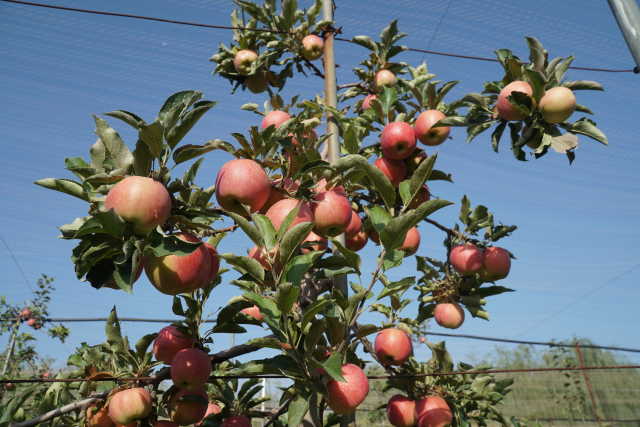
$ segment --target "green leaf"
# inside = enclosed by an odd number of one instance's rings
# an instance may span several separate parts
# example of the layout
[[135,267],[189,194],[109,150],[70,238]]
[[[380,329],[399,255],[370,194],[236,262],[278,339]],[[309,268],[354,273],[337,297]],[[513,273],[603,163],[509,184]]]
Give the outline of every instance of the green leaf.
[[297,286],[299,285],[304,275],[315,263],[319,258],[323,255],[324,251],[315,251],[294,257],[287,265],[285,272],[285,280]]
[[282,9],[282,15],[286,28],[290,28],[294,25],[295,16],[297,8],[297,0],[283,0]]
[[392,184],[386,176],[377,168],[369,163],[365,157],[355,154],[351,154],[341,158],[336,162],[334,166],[338,171],[343,172],[349,169],[354,168],[363,171],[368,176],[377,192],[380,194],[386,206],[390,209],[394,206],[395,202],[396,192]]
[[587,118],[583,118],[573,123],[570,127],[565,127],[569,132],[574,133],[581,134],[589,137],[603,144],[607,145],[608,141],[606,135],[601,131],[597,128],[595,122]]
[[193,243],[182,240],[174,235],[163,235],[155,231],[149,236],[148,246],[147,244],[146,249],[150,250],[154,256],[159,257],[170,255],[184,256],[190,254],[199,247],[202,243],[200,242]]
[[327,299],[319,299],[306,308],[304,312],[303,318],[301,324],[301,329],[304,330],[309,322],[313,321],[318,313],[325,309],[326,307],[335,303],[334,301]]
[[392,217],[390,213],[381,206],[375,206],[372,208],[366,208],[367,216],[376,232],[379,234],[384,230],[387,224],[391,221]]
[[455,127],[464,127],[468,126],[468,122],[464,116],[449,116],[440,120],[431,127],[444,127],[448,126]]
[[92,216],[86,221],[82,225],[77,231],[74,236],[74,238],[79,238],[91,234],[107,234],[117,238],[120,238],[123,234],[125,230],[126,224],[112,209],[106,212],[100,212]]
[[89,201],[89,197],[85,192],[83,186],[79,183],[73,180],[65,179],[46,178],[35,181],[35,184],[41,186],[45,188],[55,190],[67,194],[71,195],[85,201]]
[[256,225],[258,234],[258,238],[260,239],[260,243],[255,243],[260,246],[264,246],[268,250],[272,249],[276,244],[276,231],[274,227],[269,218],[262,214],[254,213],[252,216],[253,221]]
[[263,234],[252,224],[248,220],[242,216],[229,211],[228,214],[235,222],[254,243],[258,246],[263,246]]
[[545,93],[545,85],[546,81],[542,73],[538,71],[526,69],[525,73],[528,79],[531,84],[533,90],[532,94],[537,103]]
[[302,425],[302,421],[309,409],[309,397],[301,394],[297,394],[294,399],[290,402],[287,413],[288,419],[288,427],[297,427]]
[[158,120],[161,122],[165,129],[170,129],[174,126],[183,110],[194,103],[202,97],[202,93],[197,91],[189,90],[175,93],[168,98],[163,105],[158,115]]
[[151,124],[147,126],[142,127],[139,132],[139,137],[146,145],[149,151],[154,158],[159,158],[162,152],[163,146],[163,135],[164,129],[161,123],[157,120]]
[[175,163],[179,164],[197,157],[217,149],[221,149],[230,153],[234,153],[235,151],[234,147],[229,143],[219,139],[207,141],[204,145],[199,145],[187,144],[182,146],[175,150],[172,156]]
[[529,60],[535,70],[542,72],[544,70],[545,60],[546,58],[545,51],[542,45],[536,38],[532,37],[525,37],[530,50]]
[[356,36],[352,38],[352,42],[368,49],[372,51],[377,52],[377,46],[373,40],[370,37],[366,36]]
[[339,352],[333,352],[328,359],[323,362],[322,365],[328,375],[333,379],[340,382],[347,382],[342,376],[341,371],[343,359],[343,354]]
[[205,113],[215,105],[215,102],[209,101],[200,101],[193,109],[181,117],[180,122],[169,129],[166,135],[167,142],[172,149],[176,146],[193,127]]
[[124,340],[122,336],[120,325],[117,315],[116,307],[114,306],[111,310],[106,323],[105,330],[105,334],[107,338],[107,342],[111,347],[119,352],[125,351],[126,349],[124,344]]
[[312,229],[314,225],[312,222],[304,222],[297,224],[285,233],[280,244],[279,253],[279,258],[282,263],[288,263],[289,260],[294,254],[297,249]]
[[334,246],[342,256],[345,262],[345,265],[352,268],[360,275],[360,271],[361,261],[360,256],[356,252],[351,250],[347,248],[343,245],[336,239],[331,239]]
[[133,153],[134,159],[134,173],[139,176],[148,176],[152,168],[153,157],[146,143],[139,139],[138,139]]
[[399,266],[402,264],[405,255],[404,251],[398,250],[392,250],[386,252],[383,261],[383,270],[386,271]]
[[105,155],[104,162],[113,169],[126,169],[133,165],[133,155],[124,143],[118,133],[108,125],[106,121],[94,115],[93,117],[96,124],[96,133],[102,142],[105,150]]
[[384,290],[378,295],[377,300],[379,300],[387,296],[401,292],[405,291],[405,290],[414,285],[415,281],[415,277],[407,277],[397,282],[390,283],[386,285]]
[[297,300],[300,294],[301,288],[297,285],[293,285],[290,283],[279,284],[277,293],[276,300],[277,305],[281,312],[288,313],[290,312],[294,304]]
[[244,256],[238,256],[230,253],[220,254],[220,258],[224,259],[228,263],[235,267],[239,271],[245,274],[249,274],[260,282],[264,282],[264,269],[260,263],[254,259]]
[[411,200],[415,197],[425,183],[429,178],[435,164],[437,157],[437,153],[423,160],[416,169],[411,177],[410,182],[410,188]]
[[105,115],[119,119],[133,127],[137,129],[141,128],[146,124],[144,120],[135,114],[131,112],[123,110],[116,110],[111,112],[105,113]]
[[343,147],[348,154],[355,154],[359,152],[360,146],[356,127],[353,125],[347,125],[343,135],[343,143],[344,141]]
[[574,91],[577,90],[595,90],[604,91],[604,87],[599,83],[594,81],[580,80],[578,81],[565,81],[560,85],[570,89]]
[[436,211],[453,203],[442,199],[434,199],[421,204],[415,209],[410,210],[399,216],[390,220],[380,234],[380,239],[387,251],[395,249],[401,246],[409,229],[415,226],[426,217]]
[[145,355],[151,343],[154,341],[158,334],[156,333],[151,333],[144,336],[138,340],[135,346],[138,357],[141,358]]
[[497,295],[507,292],[514,292],[514,290],[506,287],[500,286],[489,286],[487,287],[482,287],[477,290],[477,291],[473,293],[482,297]]
[[507,123],[506,121],[502,121],[495,129],[492,133],[491,138],[492,147],[495,152],[498,152],[499,144],[501,138],[504,131],[506,127]]

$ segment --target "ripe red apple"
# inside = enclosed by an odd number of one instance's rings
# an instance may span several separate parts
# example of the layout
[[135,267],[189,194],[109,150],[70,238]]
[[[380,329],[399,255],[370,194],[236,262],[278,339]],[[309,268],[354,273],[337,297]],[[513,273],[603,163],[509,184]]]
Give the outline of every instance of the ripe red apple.
[[455,270],[462,275],[471,275],[481,270],[483,261],[483,251],[473,244],[469,243],[457,246],[452,249],[449,256],[449,261]]
[[351,205],[348,199],[340,192],[331,190],[316,194],[312,206],[314,221],[314,232],[322,236],[336,236],[344,232],[351,221],[352,213]]
[[378,333],[376,337],[374,347],[377,358],[384,366],[393,365],[402,365],[413,353],[412,343],[410,338],[407,333],[400,329],[396,328],[386,328]]
[[267,175],[261,166],[255,161],[248,159],[236,159],[225,163],[219,171],[216,180],[216,193],[217,201],[223,209],[243,215],[245,211],[242,205],[248,205],[251,212],[256,212],[264,205],[269,197],[271,189],[271,183]]
[[306,254],[314,251],[325,251],[328,247],[328,243],[327,239],[319,235],[312,231],[311,231],[304,240],[302,244],[309,243],[306,247],[301,248],[302,253]]
[[302,41],[302,55],[305,59],[310,60],[315,60],[321,57],[323,53],[324,41],[322,38],[316,35],[311,34],[304,37]]
[[374,166],[378,168],[391,182],[395,187],[399,186],[400,182],[406,178],[407,174],[407,169],[405,163],[401,160],[395,160],[381,157],[374,162]]
[[256,52],[248,49],[244,49],[237,52],[234,57],[233,64],[236,71],[240,74],[247,75],[250,73],[253,63],[257,60],[258,56]]
[[177,352],[171,363],[171,377],[174,384],[181,389],[193,391],[202,388],[206,383],[211,372],[211,359],[207,353],[197,348],[187,348]]
[[273,110],[265,115],[261,123],[262,129],[265,129],[272,125],[277,128],[290,119],[292,118],[287,112],[279,110]]
[[375,99],[377,99],[377,95],[373,94],[368,94],[363,100],[361,107],[362,110],[366,110],[371,107],[371,101]]
[[314,218],[312,210],[308,203],[294,199],[287,198],[289,199],[284,199],[276,203],[267,211],[266,215],[270,220],[277,232],[289,213],[299,206],[298,212],[289,227],[290,228],[302,222],[313,222]]
[[210,270],[208,278],[207,284],[212,281],[217,277],[219,271],[220,261],[218,254],[216,250],[213,246],[206,242],[202,245],[204,245],[210,256]]
[[441,326],[446,328],[455,329],[459,328],[464,321],[465,317],[464,311],[460,305],[456,303],[438,303],[434,310],[434,316],[437,323]]
[[356,211],[352,210],[351,213],[351,218],[349,224],[345,230],[345,234],[348,236],[353,236],[359,233],[362,229],[362,221],[360,217],[357,213]]
[[254,305],[243,309],[239,311],[249,317],[250,317],[259,322],[263,322],[264,316],[261,312],[258,306]]
[[262,70],[257,70],[254,74],[247,77],[245,81],[246,87],[253,93],[262,93],[267,89],[268,85],[268,78],[266,72]]
[[499,117],[505,120],[512,121],[523,120],[526,116],[519,111],[515,106],[511,104],[508,98],[513,92],[521,92],[531,97],[533,92],[531,86],[526,81],[515,81],[510,83],[501,90],[498,96],[496,107],[497,107],[497,112]]
[[424,337],[420,337],[419,340],[420,343],[424,343],[426,342],[426,338]]
[[450,131],[450,127],[438,127],[432,128],[433,125],[447,116],[439,110],[426,110],[419,115],[415,122],[414,127],[417,139],[426,145],[431,146],[435,146],[439,145],[445,141],[449,135]]
[[108,407],[104,406],[100,408],[97,407],[97,404],[94,403],[87,407],[86,412],[86,427],[114,427],[114,423],[108,415]]
[[133,224],[134,231],[138,234],[147,234],[158,226],[164,224],[170,215],[172,205],[170,196],[163,184],[150,178],[138,176],[128,176],[112,187],[107,194],[104,205],[106,210],[113,209],[122,219]]
[[382,69],[376,73],[374,80],[375,87],[380,89],[386,86],[394,86],[397,82],[397,78],[394,73],[386,69]]
[[196,424],[196,426],[198,426],[202,425],[204,421],[207,417],[211,415],[215,415],[219,414],[222,410],[220,406],[213,402],[209,402],[207,406],[207,409],[203,417],[203,420]]
[[20,311],[19,316],[22,319],[27,319],[31,318],[32,314],[33,314],[30,308],[24,308]]
[[387,404],[387,416],[390,423],[391,424],[397,427],[415,427],[417,420],[415,410],[415,401],[403,395],[397,394],[390,398]]
[[356,252],[360,250],[365,247],[368,241],[368,235],[366,231],[362,230],[354,235],[349,235],[345,236],[345,246],[349,249]]
[[[206,246],[203,244],[189,254],[181,256],[177,255],[168,255],[163,257],[147,256],[144,261],[144,265],[145,271],[151,283],[161,292],[168,295],[175,295],[192,291],[208,284],[211,278],[212,264],[213,258]],[[180,240],[193,243],[200,242],[200,239],[188,233],[180,233],[176,235]]]
[[241,415],[237,415],[225,418],[222,423],[222,427],[251,427],[251,421],[248,417]]
[[563,122],[570,117],[575,110],[576,106],[576,98],[572,90],[565,87],[559,86],[547,90],[540,100],[539,108],[545,121],[549,123],[559,123]]
[[341,374],[346,382],[339,382],[333,379],[327,382],[327,403],[336,414],[348,414],[353,413],[358,406],[364,401],[369,391],[369,385],[368,380],[363,370],[355,364],[346,364],[341,367]]
[[422,399],[416,402],[416,414],[418,421],[418,427],[443,427],[448,425],[453,421],[453,416],[450,408],[446,401],[439,396],[433,395]]
[[429,187],[425,184],[418,192],[409,204],[408,209],[415,209],[424,203],[430,200],[430,192]]
[[389,159],[400,160],[407,158],[413,153],[416,147],[416,137],[413,128],[407,122],[393,122],[386,125],[383,130],[381,136],[381,147],[383,156]]
[[193,338],[182,333],[177,327],[170,325],[161,329],[154,341],[152,351],[156,359],[156,360],[164,362],[166,364],[170,364],[178,351],[186,348],[190,348],[194,345],[195,341]]
[[28,318],[30,319],[27,319],[26,323],[28,326],[35,327],[36,324],[37,326],[37,319],[33,318]]
[[108,412],[109,418],[116,423],[125,424],[147,417],[150,413],[152,409],[152,401],[150,393],[145,388],[130,388],[118,392],[112,395],[108,404]]
[[483,277],[491,281],[502,279],[506,277],[509,273],[511,264],[511,260],[509,252],[502,248],[498,247],[487,247],[484,252],[483,262]]
[[169,400],[168,406],[168,410],[171,420],[179,425],[190,425],[201,421],[205,415],[208,405],[208,397],[201,385],[201,388],[191,391],[182,389],[177,391]]
[[420,243],[420,233],[416,227],[413,227],[408,230],[402,245],[398,249],[405,252],[405,257],[410,256],[416,253],[419,247]]
[[178,424],[172,421],[166,420],[159,420],[154,423],[154,427],[176,427],[179,425]]

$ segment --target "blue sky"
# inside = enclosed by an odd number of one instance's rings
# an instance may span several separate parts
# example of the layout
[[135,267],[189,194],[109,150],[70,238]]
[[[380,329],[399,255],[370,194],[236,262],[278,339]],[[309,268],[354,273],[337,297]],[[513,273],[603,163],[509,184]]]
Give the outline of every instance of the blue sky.
[[[212,65],[208,60],[218,43],[230,41],[230,32],[66,12],[0,3],[0,90],[2,94],[0,178],[1,234],[32,285],[41,273],[55,277],[57,287],[50,310],[53,317],[105,316],[114,304],[123,317],[171,317],[170,298],[155,291],[143,277],[130,295],[110,290],[98,291],[76,280],[69,256],[74,243],[57,239],[57,227],[87,212],[85,203],[31,184],[42,177],[68,177],[63,169],[64,157],[85,156],[94,139],[92,115],[123,108],[151,120],[169,93],[195,88],[219,103],[194,129],[185,143],[200,143],[213,138],[231,139],[230,132],[242,132],[259,122],[258,116],[238,110],[247,101],[262,103],[265,97],[239,92],[229,97],[229,83],[211,75]],[[461,333],[541,340],[586,337],[602,345],[640,346],[637,318],[640,265],[639,232],[638,123],[640,76],[628,73],[569,72],[568,79],[600,80],[606,92],[577,92],[578,102],[593,109],[598,126],[609,135],[609,148],[582,137],[573,166],[555,152],[537,161],[517,162],[506,147],[497,155],[490,150],[488,133],[466,145],[462,129],[453,130],[453,139],[438,147],[439,168],[452,173],[456,184],[436,183],[431,188],[436,195],[457,202],[467,193],[473,202],[488,205],[499,220],[521,228],[502,244],[518,257],[505,284],[518,292],[489,299],[490,322],[470,318],[460,329]],[[345,36],[376,35],[391,19],[398,18],[400,30],[410,34],[403,43],[408,46],[490,57],[495,48],[509,48],[526,58],[525,36],[537,36],[553,56],[577,56],[574,65],[630,69],[634,65],[606,2],[557,1],[437,0],[427,2],[403,0],[388,2],[369,0],[364,12],[360,1],[339,1],[336,19]],[[207,0],[142,0],[136,1],[58,0],[54,4],[227,25],[232,2]],[[415,65],[425,59],[440,79],[462,81],[448,99],[481,90],[482,82],[502,76],[497,64],[410,53],[400,58]],[[37,332],[39,350],[61,361],[83,340],[93,345],[104,340],[102,323],[70,324],[72,332],[67,344],[56,343]],[[18,303],[31,294],[4,243],[0,248],[1,294]],[[365,51],[354,45],[337,43],[338,82],[354,81],[349,70]],[[493,349],[490,343],[453,339],[447,342],[456,360],[477,359]],[[422,243],[419,254],[443,257],[442,233],[421,225]],[[202,186],[212,185],[218,167],[230,157],[224,152],[209,153],[198,179]],[[320,79],[300,76],[285,89],[285,99],[298,92],[310,97],[322,90]],[[226,284],[215,291],[207,309],[212,314],[239,291]],[[241,236],[223,241],[224,252],[243,252],[250,247],[248,239]],[[159,324],[126,324],[124,329],[132,338],[160,329]],[[457,216],[457,205],[435,215],[438,220],[449,225]],[[135,141],[129,129],[111,120],[131,147]],[[221,335],[212,350],[226,349],[231,338]],[[373,260],[374,248],[371,244],[363,251],[363,259]],[[413,275],[410,262],[394,275]],[[417,349],[419,359],[429,356],[424,349]],[[253,327],[248,337],[265,333]],[[435,325],[433,331],[447,331]]]

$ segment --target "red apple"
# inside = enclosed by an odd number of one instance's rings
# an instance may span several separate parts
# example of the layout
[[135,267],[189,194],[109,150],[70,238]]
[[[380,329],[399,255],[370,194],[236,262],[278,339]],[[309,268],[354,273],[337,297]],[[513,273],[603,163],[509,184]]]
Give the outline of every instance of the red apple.
[[415,411],[415,401],[403,395],[397,394],[390,398],[387,404],[387,416],[390,423],[391,424],[397,427],[414,427],[417,421]]
[[248,75],[251,71],[253,63],[257,60],[258,56],[256,52],[248,49],[244,49],[237,52],[234,57],[233,64],[235,69],[239,74]]
[[368,240],[368,235],[366,231],[362,230],[354,235],[345,235],[345,246],[349,249],[353,251],[358,251],[365,247]]
[[464,311],[460,305],[456,303],[438,303],[434,310],[434,316],[436,321],[440,326],[451,329],[456,329],[460,327],[464,321],[465,317]]
[[402,365],[412,354],[413,350],[411,340],[407,333],[400,329],[396,328],[387,328],[379,332],[376,337],[374,347],[377,358],[384,366],[393,365]]
[[269,197],[271,189],[271,183],[267,175],[261,166],[255,161],[248,159],[236,159],[225,163],[219,171],[216,180],[216,193],[217,201],[223,209],[243,215],[245,211],[242,205],[248,205],[251,212],[256,212],[264,205]]
[[420,337],[419,340],[420,343],[424,343],[426,342],[426,338],[424,337]]
[[365,399],[369,391],[369,385],[368,380],[363,370],[359,367],[353,364],[346,364],[341,367],[341,374],[345,381],[341,382],[331,379],[327,384],[327,402],[331,409],[337,414],[351,414]]
[[349,224],[345,230],[345,234],[348,236],[353,236],[359,233],[362,229],[362,221],[360,217],[357,213],[356,211],[352,210],[351,213],[351,218]]
[[429,187],[425,184],[418,192],[409,204],[408,209],[415,209],[424,203],[430,200],[430,192]]
[[240,415],[237,415],[225,418],[222,423],[222,427],[251,427],[251,421],[248,417]]
[[316,35],[311,34],[304,37],[302,41],[302,55],[305,59],[310,60],[315,60],[321,57],[323,53],[324,41],[322,38]]
[[266,129],[270,126],[274,126],[277,128],[287,121],[291,119],[291,116],[287,112],[279,110],[273,110],[265,115],[261,123],[262,129]]
[[511,264],[511,260],[509,252],[502,248],[498,247],[489,247],[485,249],[482,263],[483,265],[483,277],[491,281],[502,279],[506,277],[509,273]]
[[426,145],[431,146],[435,146],[439,145],[445,141],[449,135],[450,131],[450,127],[439,127],[431,128],[434,124],[446,117],[445,114],[438,110],[428,110],[421,113],[416,120],[414,126],[416,138]]
[[156,360],[164,362],[166,364],[170,364],[178,351],[186,348],[190,348],[195,344],[195,340],[193,338],[182,333],[177,327],[170,325],[161,329],[154,341],[152,350]]
[[[211,278],[212,264],[214,260],[206,246],[203,244],[189,254],[181,256],[177,255],[168,255],[163,257],[147,256],[144,261],[144,265],[145,271],[151,283],[161,292],[168,295],[175,295],[192,291],[208,284]],[[180,240],[193,243],[200,242],[200,239],[188,233],[180,233],[176,235]]]
[[213,281],[217,276],[219,271],[220,261],[218,254],[216,250],[213,246],[206,242],[205,241],[204,245],[210,256],[211,261],[210,270],[208,278],[208,282]]
[[380,89],[386,86],[394,86],[397,82],[397,78],[394,73],[386,69],[382,69],[376,73],[374,80],[375,87]]
[[455,270],[462,275],[470,275],[480,271],[483,263],[483,251],[473,244],[469,243],[457,246],[452,249],[449,256],[449,261]]
[[398,249],[405,252],[405,257],[410,256],[416,253],[419,247],[420,243],[420,233],[416,227],[413,227],[408,230],[402,245]]
[[319,235],[312,231],[311,231],[304,240],[302,244],[309,243],[306,247],[301,248],[302,253],[308,253],[314,251],[325,251],[328,247],[328,243],[327,239]]
[[206,383],[211,372],[211,359],[207,353],[197,348],[187,348],[177,352],[171,363],[171,377],[174,384],[181,389],[193,391],[202,388]]
[[243,309],[239,311],[249,317],[250,317],[259,322],[263,322],[264,316],[261,312],[258,306],[254,305]]
[[401,160],[394,160],[383,157],[381,157],[374,162],[374,166],[378,168],[391,182],[395,187],[399,186],[400,182],[406,178],[407,174],[407,169],[405,163]]
[[439,396],[431,395],[416,402],[416,414],[418,421],[418,427],[443,427],[448,425],[453,421],[453,416],[450,408],[446,401]]
[[312,206],[314,221],[314,232],[322,236],[336,236],[344,232],[350,223],[352,215],[351,205],[348,199],[341,193],[337,191],[327,191],[316,194]]
[[20,311],[19,316],[22,319],[27,319],[31,318],[33,314],[30,308],[25,308]]
[[33,327],[35,327],[37,324],[37,319],[33,318],[29,318],[26,322],[27,325]]
[[213,402],[209,402],[207,406],[207,409],[203,417],[203,421],[198,422],[195,426],[201,426],[206,418],[211,415],[215,415],[219,414],[222,410],[220,406]]
[[170,399],[168,405],[168,410],[171,420],[179,425],[190,425],[201,421],[205,415],[208,405],[208,397],[201,385],[199,389],[192,391],[182,389],[177,391]]
[[108,407],[104,406],[98,409],[96,402],[86,408],[86,427],[114,427],[114,423],[108,415]]
[[547,90],[540,100],[539,108],[545,121],[549,123],[559,123],[563,122],[570,117],[575,110],[576,106],[576,98],[572,90],[565,87],[559,86]]
[[152,407],[152,401],[150,393],[145,388],[130,388],[118,392],[112,395],[108,404],[108,412],[109,418],[116,423],[123,424],[127,424],[146,417],[151,413]]
[[373,99],[377,99],[377,95],[373,94],[368,94],[363,100],[361,107],[362,110],[366,110],[370,108],[371,106],[371,102]]
[[400,160],[407,158],[413,153],[416,147],[416,137],[413,129],[407,122],[393,122],[386,125],[383,130],[381,136],[381,147],[383,156],[389,159]]
[[147,234],[158,226],[164,224],[170,215],[172,205],[170,196],[163,184],[150,178],[138,176],[128,176],[112,187],[107,194],[104,205],[106,210],[112,209],[124,220],[133,224],[134,231],[138,234]]
[[496,107],[497,107],[497,112],[499,117],[504,120],[513,121],[523,120],[526,116],[522,113],[513,105],[511,103],[508,98],[513,92],[521,92],[531,97],[533,92],[531,86],[526,81],[515,81],[510,83],[501,90],[498,96]]
[[308,203],[294,199],[288,199],[284,199],[276,203],[267,211],[266,215],[270,220],[277,232],[290,212],[299,207],[298,213],[290,225],[289,229],[298,224],[304,222],[313,222],[314,218],[312,210]]

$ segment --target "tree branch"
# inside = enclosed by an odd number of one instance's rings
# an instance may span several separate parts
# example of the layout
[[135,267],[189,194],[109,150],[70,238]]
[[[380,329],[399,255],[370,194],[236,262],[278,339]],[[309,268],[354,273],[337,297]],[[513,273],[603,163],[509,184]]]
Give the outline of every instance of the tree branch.
[[92,403],[105,399],[109,392],[103,392],[105,393],[95,394],[88,398],[72,403],[50,411],[35,418],[23,422],[10,424],[9,427],[25,427],[34,426],[49,420],[60,416],[75,410],[83,410]]

